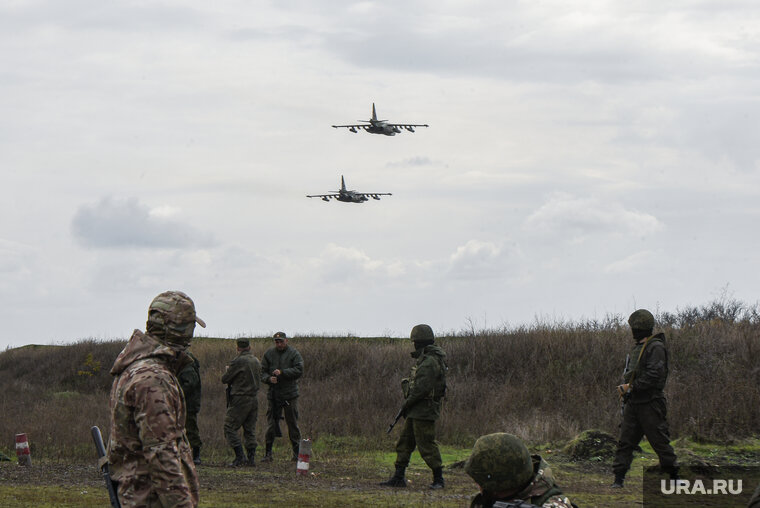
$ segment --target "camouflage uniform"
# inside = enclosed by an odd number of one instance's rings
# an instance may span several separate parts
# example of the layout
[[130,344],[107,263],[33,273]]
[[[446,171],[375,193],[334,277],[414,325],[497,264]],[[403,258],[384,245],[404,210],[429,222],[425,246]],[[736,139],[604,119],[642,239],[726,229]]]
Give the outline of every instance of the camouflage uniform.
[[402,388],[405,399],[401,412],[407,417],[396,445],[397,457],[395,463],[396,472],[390,480],[380,485],[387,486],[405,486],[404,472],[416,447],[424,461],[433,472],[434,480],[430,488],[442,488],[443,484],[441,455],[435,437],[435,424],[440,415],[442,400],[445,394],[446,384],[446,354],[441,348],[433,344],[434,338],[433,332],[428,325],[417,325],[412,330],[411,337],[415,345],[415,351],[411,355],[416,361],[409,378],[402,380]]
[[636,343],[629,354],[629,365],[623,376],[624,383],[630,384],[629,392],[625,396],[627,400],[623,412],[620,437],[613,465],[615,480],[613,486],[621,487],[625,476],[631,464],[634,450],[644,435],[658,456],[661,468],[675,479],[678,473],[676,456],[670,442],[667,415],[666,397],[663,391],[668,376],[668,354],[664,334],[660,333],[653,336],[654,318],[648,311],[641,309],[633,313],[629,320]]
[[224,434],[229,445],[235,450],[237,462],[242,451],[238,430],[242,425],[245,445],[248,456],[248,464],[253,466],[255,452],[257,445],[255,429],[258,412],[258,405],[257,396],[260,385],[260,363],[250,350],[248,339],[242,339],[237,342],[238,354],[229,365],[221,381],[228,385],[227,392],[227,409],[224,422]]
[[122,506],[189,508],[198,505],[199,481],[192,460],[191,450],[184,432],[185,402],[176,374],[192,360],[183,352],[189,344],[196,323],[206,326],[195,314],[193,302],[184,293],[173,291],[160,294],[151,303],[146,333],[136,330],[112,367],[111,374],[115,376],[110,397],[111,422],[108,455],[113,477],[118,483],[118,495]]
[[185,399],[187,416],[185,423],[186,434],[193,451],[193,459],[195,464],[200,464],[200,449],[202,445],[198,425],[198,416],[201,406],[201,394],[202,390],[200,374],[200,365],[198,359],[188,351],[187,355],[191,358],[192,362],[181,371],[178,377]]
[[[275,406],[275,400],[288,403],[282,407],[280,415],[284,417],[288,430],[288,435],[291,445],[293,458],[297,460],[301,437],[301,432],[298,426],[298,399],[299,395],[298,380],[303,374],[304,370],[303,358],[297,350],[287,344],[285,349],[281,351],[274,347],[268,349],[262,357],[261,368],[261,381],[269,385],[267,397],[268,401],[267,418],[268,427],[265,435],[266,457],[271,461],[273,443],[275,438],[275,417],[279,411]],[[281,371],[278,382],[273,384],[270,379],[276,369]],[[272,339],[288,339],[283,332],[277,332]]]
[[572,504],[555,482],[550,466],[538,455],[530,455],[524,444],[517,437],[503,433],[497,433],[483,436],[476,441],[471,454],[465,464],[465,470],[481,488],[482,492],[476,495],[471,502],[471,508],[490,508],[496,501],[513,502],[520,500],[526,503],[544,508],[572,508]]
[[752,498],[751,498],[747,508],[760,508],[760,485],[758,485],[758,486],[754,492]]

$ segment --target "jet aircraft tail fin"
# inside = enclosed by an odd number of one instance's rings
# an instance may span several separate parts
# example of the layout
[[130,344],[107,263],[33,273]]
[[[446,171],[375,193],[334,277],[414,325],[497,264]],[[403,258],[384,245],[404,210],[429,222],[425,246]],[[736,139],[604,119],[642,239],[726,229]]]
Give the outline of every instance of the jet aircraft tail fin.
[[344,178],[342,174],[341,179],[341,190],[345,192],[346,190],[346,188]]

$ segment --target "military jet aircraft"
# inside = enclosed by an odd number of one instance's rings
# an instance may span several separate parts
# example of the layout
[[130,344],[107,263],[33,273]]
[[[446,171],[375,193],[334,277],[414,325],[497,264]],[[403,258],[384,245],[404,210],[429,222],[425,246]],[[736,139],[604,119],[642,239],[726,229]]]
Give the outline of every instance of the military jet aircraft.
[[368,197],[371,197],[376,200],[380,200],[379,196],[392,195],[391,193],[362,193],[351,190],[347,190],[345,184],[344,177],[341,175],[341,189],[330,194],[314,195],[306,195],[310,198],[318,197],[327,202],[331,199],[336,199],[343,202],[361,203],[368,201]]
[[378,120],[374,102],[372,108],[372,117],[369,121],[359,120],[363,124],[339,125],[332,125],[333,128],[346,128],[352,132],[355,133],[362,129],[369,133],[376,134],[383,134],[387,136],[392,136],[402,132],[402,128],[410,132],[415,132],[414,127],[430,127],[426,124],[412,124],[390,123],[386,120]]

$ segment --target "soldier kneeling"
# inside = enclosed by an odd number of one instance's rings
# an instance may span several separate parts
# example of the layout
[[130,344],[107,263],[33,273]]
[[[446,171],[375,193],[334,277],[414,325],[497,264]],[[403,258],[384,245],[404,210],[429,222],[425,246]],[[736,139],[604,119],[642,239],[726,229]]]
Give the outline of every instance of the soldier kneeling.
[[569,508],[576,507],[563,494],[555,482],[549,465],[538,455],[531,456],[527,448],[519,438],[506,433],[495,433],[480,437],[476,442],[470,455],[465,464],[465,471],[480,487],[481,493],[475,496],[470,504],[471,508],[527,508],[531,507],[552,508]]

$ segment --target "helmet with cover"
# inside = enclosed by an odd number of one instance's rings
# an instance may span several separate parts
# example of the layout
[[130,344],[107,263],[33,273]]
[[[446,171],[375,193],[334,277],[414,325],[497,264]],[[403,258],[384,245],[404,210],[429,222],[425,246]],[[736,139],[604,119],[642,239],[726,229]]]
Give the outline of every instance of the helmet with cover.
[[415,347],[421,347],[419,346],[429,345],[434,343],[434,334],[431,327],[426,324],[420,324],[415,326],[414,326],[410,334],[411,340],[415,343]]
[[533,468],[531,456],[526,446],[520,439],[513,435],[505,433],[496,433],[482,436],[476,441],[470,456],[465,463],[465,472],[487,493],[517,493],[528,484],[533,476]]
[[655,319],[651,312],[645,309],[638,309],[631,314],[628,320],[628,322],[632,330],[641,331],[646,331],[651,333],[655,324]]

